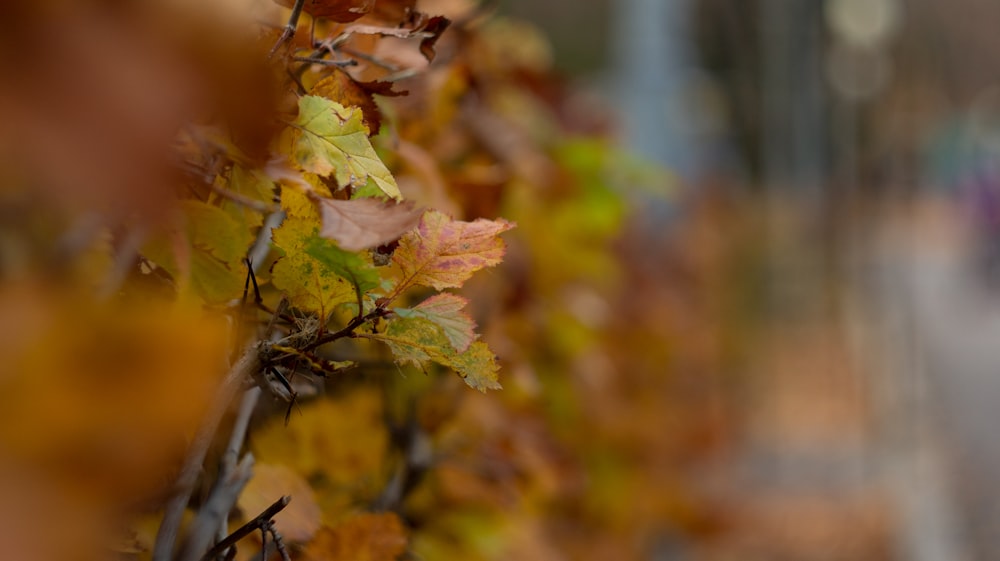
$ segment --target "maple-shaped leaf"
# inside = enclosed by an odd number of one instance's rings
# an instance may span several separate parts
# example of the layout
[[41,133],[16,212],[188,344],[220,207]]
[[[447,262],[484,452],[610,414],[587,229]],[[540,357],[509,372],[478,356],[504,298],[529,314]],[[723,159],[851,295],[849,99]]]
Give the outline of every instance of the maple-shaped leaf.
[[377,154],[368,138],[368,130],[362,121],[364,113],[357,107],[346,107],[334,101],[319,96],[305,96],[299,99],[299,114],[283,134],[281,146],[304,171],[326,177],[333,176],[340,188],[351,186],[357,188],[364,187],[371,179],[385,196],[398,200],[402,197],[395,180]]
[[359,82],[342,70],[334,69],[330,75],[316,83],[310,91],[310,95],[320,96],[336,102],[346,107],[355,106],[361,109],[363,116],[363,123],[367,128],[370,136],[377,134],[381,125],[382,114],[372,95],[394,96],[407,95],[405,91],[396,91],[392,89],[394,82],[377,81]]
[[[305,0],[301,10],[314,17],[330,19],[334,21],[343,23],[353,21],[370,12],[375,4],[375,0]],[[291,8],[295,4],[295,0],[274,0],[280,5]]]
[[323,224],[319,233],[323,237],[335,240],[341,248],[350,251],[358,251],[375,247],[395,240],[416,226],[423,211],[414,208],[412,203],[389,203],[374,199],[337,200],[333,199],[322,199],[317,202],[321,213]]
[[393,259],[401,268],[403,275],[398,291],[412,285],[430,286],[438,290],[460,286],[476,271],[499,264],[505,254],[505,244],[498,234],[513,228],[514,224],[503,219],[493,220],[480,219],[470,222],[454,220],[443,213],[431,210],[424,213],[417,228],[401,238],[399,248],[395,251]]
[[394,561],[407,550],[407,538],[403,524],[395,513],[365,513],[352,517],[333,528],[324,527],[306,547],[303,553],[305,561]]
[[459,352],[465,352],[477,337],[474,331],[476,326],[475,321],[462,310],[468,304],[468,300],[460,296],[449,293],[440,293],[425,300],[413,308],[397,308],[393,310],[398,316],[406,318],[411,317],[418,317],[426,319],[438,325],[443,331],[454,349]]
[[338,249],[331,242],[318,238],[319,224],[319,214],[311,200],[295,188],[282,187],[282,207],[287,215],[281,225],[272,232],[272,243],[286,253],[271,267],[272,283],[288,297],[292,305],[301,309],[328,315],[336,305],[357,302],[356,285],[363,291],[373,283],[374,274],[370,266],[357,256]]
[[484,392],[488,389],[501,389],[497,376],[499,367],[496,363],[495,357],[485,343],[476,341],[470,344],[464,352],[457,351],[452,345],[443,327],[432,321],[423,317],[398,317],[388,321],[386,332],[371,334],[370,338],[385,342],[400,363],[411,363],[420,367],[429,360],[452,369],[471,387]]

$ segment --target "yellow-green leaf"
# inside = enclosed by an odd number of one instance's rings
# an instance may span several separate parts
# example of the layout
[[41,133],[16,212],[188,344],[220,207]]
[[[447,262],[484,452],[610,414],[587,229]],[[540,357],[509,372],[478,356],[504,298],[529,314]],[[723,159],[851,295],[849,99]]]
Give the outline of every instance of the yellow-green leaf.
[[[364,275],[359,267],[356,279],[346,279],[336,267],[309,254],[317,252],[313,241],[317,239],[319,224],[319,215],[311,201],[305,195],[294,188],[282,187],[282,206],[287,215],[281,225],[272,232],[272,239],[275,245],[286,253],[272,267],[272,283],[287,296],[292,305],[303,310],[319,312],[322,316],[328,315],[337,305],[357,301],[355,282],[360,283]],[[351,265],[340,263],[346,267]]]
[[474,342],[463,352],[456,351],[449,340],[443,328],[430,320],[422,317],[397,317],[389,322],[385,333],[372,334],[371,338],[385,342],[400,363],[411,363],[421,367],[428,360],[452,369],[471,387],[484,392],[488,389],[501,389],[497,377],[498,367],[494,356],[484,342]]
[[402,198],[395,180],[375,151],[368,137],[368,130],[363,123],[362,111],[356,107],[345,107],[331,100],[316,96],[305,96],[299,99],[299,115],[282,136],[282,145],[294,162],[305,171],[325,177],[333,176],[341,188],[348,186],[362,188],[371,179],[386,196],[398,200]]
[[392,310],[401,317],[421,317],[434,323],[441,328],[454,349],[459,352],[465,352],[477,337],[474,331],[476,326],[475,321],[462,310],[468,304],[468,300],[460,296],[449,293],[440,293],[425,300],[412,309],[398,308]]

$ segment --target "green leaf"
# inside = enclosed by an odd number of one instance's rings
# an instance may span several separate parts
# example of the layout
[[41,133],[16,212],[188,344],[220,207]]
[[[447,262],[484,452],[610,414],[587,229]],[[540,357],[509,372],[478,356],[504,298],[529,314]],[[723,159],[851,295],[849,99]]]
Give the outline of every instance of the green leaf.
[[412,309],[402,308],[397,308],[393,310],[398,316],[406,318],[415,317],[427,319],[440,327],[454,349],[459,352],[465,352],[478,335],[474,332],[476,325],[473,319],[462,310],[468,303],[468,299],[449,293],[440,293],[425,300]]
[[305,96],[299,99],[299,115],[282,136],[282,144],[294,161],[305,171],[325,177],[333,175],[339,187],[363,188],[370,178],[385,196],[398,200],[402,197],[394,178],[376,153],[368,137],[368,129],[364,126],[362,110],[355,107],[348,108],[328,99],[315,96]]
[[502,219],[494,220],[478,219],[472,222],[457,221],[438,211],[426,211],[417,228],[403,236],[393,258],[402,270],[403,279],[397,292],[411,285],[429,286],[438,289],[461,286],[476,271],[499,264],[505,254],[505,244],[497,235],[514,227],[513,223]]
[[365,293],[379,287],[380,283],[378,273],[366,259],[360,255],[342,250],[329,240],[316,236],[306,239],[303,250],[323,267],[348,280],[357,285],[361,292]]
[[421,367],[428,360],[452,369],[471,387],[484,392],[488,389],[501,389],[497,377],[498,367],[494,356],[484,342],[474,342],[463,352],[458,352],[452,345],[443,328],[430,320],[420,317],[398,317],[389,321],[385,332],[373,334],[369,337],[385,342],[400,363],[411,363]]

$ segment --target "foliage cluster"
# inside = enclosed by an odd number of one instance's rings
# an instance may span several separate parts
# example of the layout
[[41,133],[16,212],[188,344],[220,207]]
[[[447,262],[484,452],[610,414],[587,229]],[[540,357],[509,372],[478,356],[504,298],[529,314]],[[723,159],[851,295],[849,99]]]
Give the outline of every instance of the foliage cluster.
[[[263,547],[299,560],[645,558],[662,532],[706,527],[676,466],[713,433],[700,391],[679,391],[663,366],[675,358],[664,308],[638,298],[642,252],[623,249],[621,233],[631,214],[617,186],[658,180],[608,143],[609,117],[552,78],[546,44],[534,31],[463,0],[307,0],[294,35],[281,34],[290,11],[272,2],[201,3],[41,2],[0,8],[0,74],[20,77],[0,84],[0,112],[9,124],[0,134],[0,306],[0,345],[6,358],[0,376],[0,540],[17,559],[79,558],[94,550],[143,559],[199,559],[211,545],[247,522],[260,524],[235,550],[236,559],[250,559]],[[285,494],[293,498],[272,520],[257,517]]]

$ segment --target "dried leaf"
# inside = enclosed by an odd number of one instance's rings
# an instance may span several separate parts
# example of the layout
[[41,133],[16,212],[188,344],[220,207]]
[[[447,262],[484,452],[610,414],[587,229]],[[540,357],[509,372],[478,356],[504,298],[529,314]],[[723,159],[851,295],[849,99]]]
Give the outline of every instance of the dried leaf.
[[393,311],[401,317],[422,317],[440,326],[454,349],[459,352],[465,352],[477,336],[474,331],[476,326],[475,321],[462,310],[468,303],[468,299],[449,293],[440,293],[425,300],[412,309],[397,308]]
[[320,527],[321,512],[313,491],[309,484],[301,475],[284,465],[258,463],[254,467],[254,474],[239,497],[238,505],[247,519],[254,517],[282,496],[289,495],[292,499],[290,503],[274,517],[275,524],[283,538],[293,542],[304,543],[312,539]]
[[428,61],[432,61],[436,54],[434,47],[441,34],[447,29],[450,24],[450,20],[442,16],[436,16],[431,18],[422,26],[421,30],[428,34],[421,40],[420,51]]
[[449,19],[443,16],[428,17],[422,13],[417,13],[415,17],[415,26],[408,28],[358,24],[351,25],[346,31],[356,34],[391,36],[403,39],[420,38],[420,51],[429,63],[435,56],[434,45],[451,23]]
[[416,226],[423,210],[414,208],[412,203],[388,203],[374,199],[336,200],[331,199],[323,199],[318,202],[323,221],[319,234],[323,237],[337,241],[340,247],[349,251],[358,251],[371,248],[393,241]]
[[[375,4],[375,0],[305,0],[302,8],[304,12],[314,17],[330,19],[334,21],[343,23],[353,21],[370,12]],[[279,4],[291,8],[296,0],[274,0]]]
[[299,115],[282,136],[282,147],[304,171],[327,177],[333,175],[341,189],[349,185],[357,188],[364,187],[370,178],[385,196],[398,200],[402,198],[395,180],[377,155],[368,138],[369,131],[362,122],[362,111],[356,107],[349,108],[328,99],[316,96],[304,96],[299,101]]
[[404,527],[395,513],[366,513],[350,518],[333,528],[323,527],[312,542],[305,548],[304,554],[306,561],[394,561],[406,551],[407,539]]
[[429,211],[424,213],[417,228],[401,238],[399,247],[394,254],[394,260],[402,270],[404,278],[400,286],[421,285],[441,289],[460,286],[476,271],[499,264],[505,252],[505,245],[499,234],[512,228],[516,225],[503,219],[494,220],[478,219],[472,222],[458,221],[436,211]]

